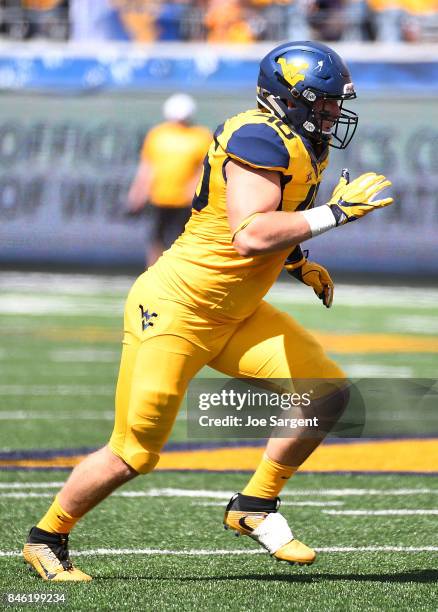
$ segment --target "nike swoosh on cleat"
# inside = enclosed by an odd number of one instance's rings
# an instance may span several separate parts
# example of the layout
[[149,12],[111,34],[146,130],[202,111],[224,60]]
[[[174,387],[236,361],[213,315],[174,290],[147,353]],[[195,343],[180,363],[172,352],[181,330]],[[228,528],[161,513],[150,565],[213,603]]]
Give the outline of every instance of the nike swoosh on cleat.
[[41,561],[42,560],[38,559],[40,566],[44,572],[45,574],[47,579],[49,580],[53,579],[56,575],[56,573],[52,573],[48,571]]
[[[248,525],[247,526],[245,519],[248,517],[243,516],[239,519],[239,525],[243,528],[253,533],[254,529],[254,528]],[[262,514],[258,515],[253,515],[249,517],[253,519],[257,518],[261,518],[262,520],[267,517]]]
[[246,524],[245,519],[247,517],[241,517],[239,520],[239,525],[244,529],[250,532],[254,531],[254,528],[253,528]]

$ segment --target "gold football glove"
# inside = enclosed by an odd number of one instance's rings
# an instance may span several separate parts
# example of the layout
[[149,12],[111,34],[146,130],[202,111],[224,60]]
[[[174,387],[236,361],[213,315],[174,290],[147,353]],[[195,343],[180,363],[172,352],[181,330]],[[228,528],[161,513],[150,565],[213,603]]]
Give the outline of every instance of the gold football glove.
[[306,285],[313,288],[315,293],[327,308],[331,307],[333,300],[334,288],[334,284],[327,270],[322,266],[314,262],[307,260],[308,251],[302,252],[298,245],[285,261],[285,267],[289,274]]
[[360,175],[350,183],[348,170],[344,169],[338,184],[334,190],[331,198],[328,204],[336,220],[336,225],[342,225],[364,216],[373,210],[387,206],[393,202],[393,198],[389,197],[376,200],[374,198],[385,188],[391,186],[391,182],[384,176],[371,172]]

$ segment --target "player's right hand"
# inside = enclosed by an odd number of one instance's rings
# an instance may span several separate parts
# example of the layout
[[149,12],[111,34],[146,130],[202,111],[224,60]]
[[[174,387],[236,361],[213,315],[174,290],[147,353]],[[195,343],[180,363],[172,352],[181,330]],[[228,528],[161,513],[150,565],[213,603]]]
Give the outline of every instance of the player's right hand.
[[[313,288],[315,293],[317,296],[327,308],[331,307],[333,300],[334,284],[327,270],[321,265],[315,262],[306,259],[302,265],[294,270],[287,272],[308,286]],[[289,269],[286,264],[286,269]]]
[[336,226],[341,225],[355,220],[364,216],[373,210],[387,206],[393,202],[393,198],[389,197],[376,200],[374,198],[385,188],[391,186],[391,182],[384,176],[371,172],[363,174],[350,182],[348,170],[343,170],[341,178],[338,184],[334,190],[331,198],[328,204],[336,220]]

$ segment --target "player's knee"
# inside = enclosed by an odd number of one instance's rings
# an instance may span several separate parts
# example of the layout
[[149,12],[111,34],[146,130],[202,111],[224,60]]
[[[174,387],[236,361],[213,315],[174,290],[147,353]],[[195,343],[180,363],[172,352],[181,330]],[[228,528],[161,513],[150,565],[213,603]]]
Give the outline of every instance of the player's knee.
[[113,436],[108,446],[113,454],[127,470],[133,470],[139,474],[145,474],[153,471],[160,458],[159,452],[146,448],[135,439],[128,435],[123,443],[119,444],[117,439]]
[[106,459],[105,463],[109,472],[110,472],[115,476],[119,478],[131,478],[136,475],[137,470],[130,465],[121,455],[116,449],[112,447],[111,442],[101,450],[106,454]]
[[137,410],[131,409],[124,429],[115,429],[111,439],[111,443],[117,454],[132,468],[139,473],[144,474],[153,471],[160,458],[160,452],[170,432],[177,413],[181,397],[178,389],[164,390],[156,386],[141,389],[136,398]]
[[124,457],[124,461],[132,468],[140,474],[145,474],[149,473],[153,471],[158,462],[160,457],[159,453],[154,452],[143,449],[137,449],[126,453],[126,457]]
[[137,415],[130,425],[130,431],[128,437],[129,443],[125,445],[127,449],[127,463],[140,473],[149,473],[154,469],[160,458],[160,452],[168,436],[174,421],[174,412],[170,410],[161,412],[155,416],[150,415],[146,417]]

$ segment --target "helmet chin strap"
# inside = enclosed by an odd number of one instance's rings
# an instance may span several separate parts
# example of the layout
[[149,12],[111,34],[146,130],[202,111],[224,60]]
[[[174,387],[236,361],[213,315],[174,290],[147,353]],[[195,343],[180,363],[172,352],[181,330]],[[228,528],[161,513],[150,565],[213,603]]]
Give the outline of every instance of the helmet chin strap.
[[286,114],[281,107],[277,102],[275,97],[271,94],[264,97],[257,95],[257,101],[265,108],[270,112],[278,115],[282,119],[286,118]]

